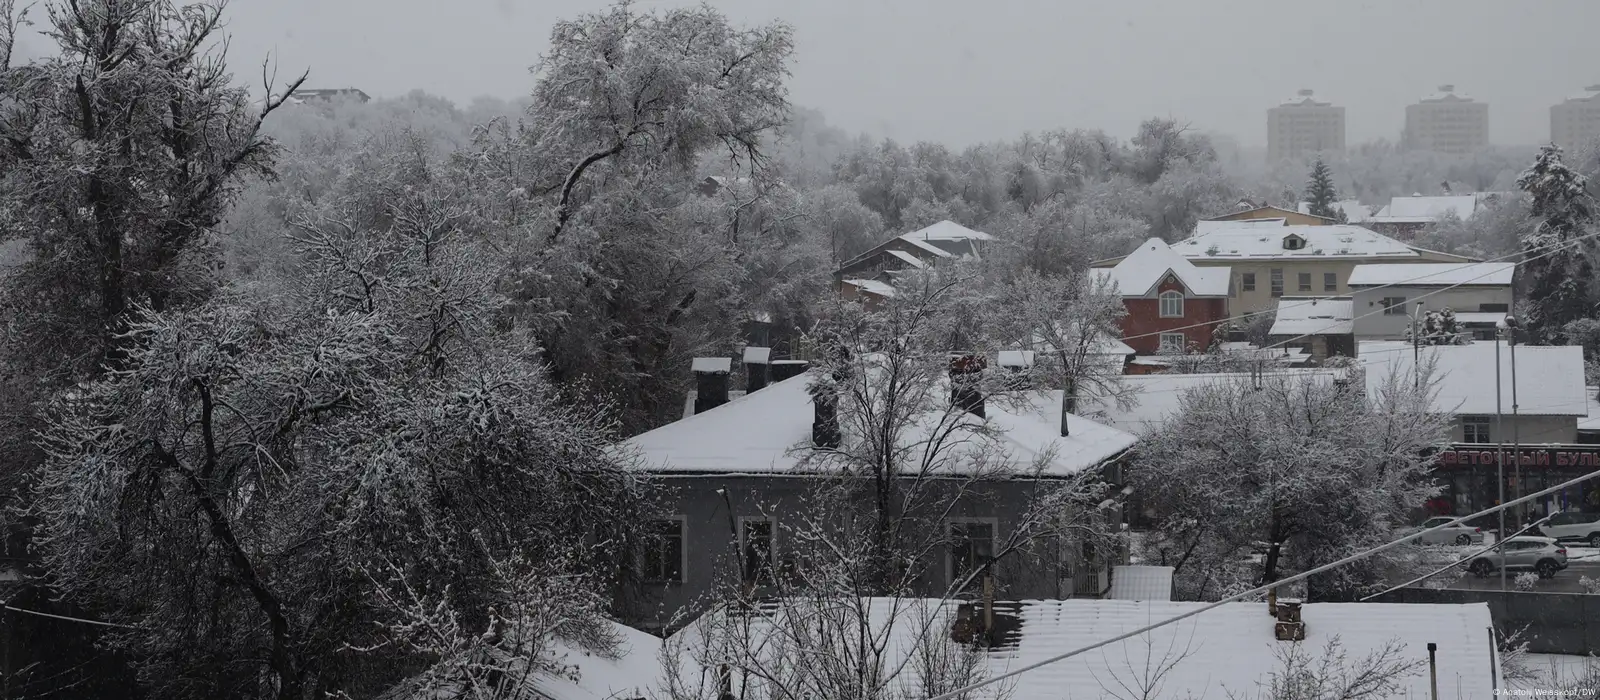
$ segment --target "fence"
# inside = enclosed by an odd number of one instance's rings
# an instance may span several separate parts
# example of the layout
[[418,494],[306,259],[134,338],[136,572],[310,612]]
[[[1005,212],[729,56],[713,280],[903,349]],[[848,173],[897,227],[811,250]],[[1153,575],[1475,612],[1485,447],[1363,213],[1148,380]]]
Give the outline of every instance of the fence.
[[1487,603],[1498,632],[1503,636],[1522,631],[1530,652],[1537,653],[1585,655],[1600,654],[1600,596],[1588,594],[1412,588],[1404,588],[1380,596],[1376,602],[1454,604]]

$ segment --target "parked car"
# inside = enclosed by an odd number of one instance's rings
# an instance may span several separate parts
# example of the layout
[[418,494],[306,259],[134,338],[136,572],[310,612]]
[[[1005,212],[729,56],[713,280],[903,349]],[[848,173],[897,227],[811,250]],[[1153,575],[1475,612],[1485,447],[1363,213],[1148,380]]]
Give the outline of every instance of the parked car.
[[1551,516],[1547,522],[1539,527],[1539,534],[1560,541],[1585,541],[1592,547],[1600,548],[1600,512],[1563,512]]
[[1568,567],[1567,550],[1554,539],[1546,537],[1519,536],[1510,538],[1487,552],[1472,559],[1468,566],[1469,571],[1480,577],[1486,576],[1503,566],[1507,571],[1520,570],[1534,570],[1540,578],[1551,578]]
[[[1463,546],[1476,543],[1481,544],[1484,540],[1482,529],[1459,523],[1450,527],[1420,535],[1415,541],[1422,544],[1437,545],[1453,544]],[[1452,516],[1438,516],[1429,519],[1417,526],[1402,530],[1401,534],[1405,535],[1416,534],[1456,519]]]

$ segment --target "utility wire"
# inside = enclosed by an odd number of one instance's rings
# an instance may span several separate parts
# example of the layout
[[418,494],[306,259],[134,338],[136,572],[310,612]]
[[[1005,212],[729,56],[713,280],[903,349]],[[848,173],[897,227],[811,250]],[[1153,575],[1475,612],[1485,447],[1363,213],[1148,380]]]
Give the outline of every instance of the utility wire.
[[62,620],[102,626],[131,629],[140,629],[136,626],[118,623],[106,622],[73,617],[14,607],[8,603],[0,604],[0,608],[11,611]]
[[1474,513],[1465,515],[1445,523],[1283,579],[1260,586],[1126,633],[1081,647],[1008,672],[954,690],[929,697],[928,700],[953,700],[979,689],[1019,676],[1065,659],[1152,631],[1247,597],[1255,596],[1400,546],[1417,537],[1446,528],[1469,519],[1491,514],[1576,485],[1600,476],[1599,470],[1529,495]]

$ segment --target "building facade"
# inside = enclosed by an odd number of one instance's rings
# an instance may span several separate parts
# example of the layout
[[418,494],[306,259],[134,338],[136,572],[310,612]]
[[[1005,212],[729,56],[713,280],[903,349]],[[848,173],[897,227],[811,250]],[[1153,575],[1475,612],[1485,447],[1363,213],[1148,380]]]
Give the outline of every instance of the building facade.
[[1550,108],[1551,142],[1571,151],[1585,147],[1600,137],[1600,85],[1591,85],[1582,92],[1568,97],[1565,101]]
[[1405,338],[1416,314],[1419,300],[1424,311],[1450,309],[1467,332],[1476,331],[1477,339],[1492,340],[1494,327],[1504,319],[1514,301],[1513,287],[1515,268],[1513,263],[1422,264],[1362,265],[1353,269],[1349,282],[1356,317],[1353,332],[1357,340],[1400,340]]
[[1402,142],[1407,149],[1430,151],[1453,155],[1466,155],[1487,147],[1489,143],[1489,108],[1487,103],[1477,101],[1463,93],[1455,92],[1455,85],[1440,85],[1437,92],[1423,97],[1418,103],[1407,106],[1405,127]]
[[1152,237],[1111,268],[1094,268],[1090,274],[1103,283],[1115,283],[1126,312],[1120,322],[1123,342],[1139,355],[1169,354],[1208,349],[1211,344],[1216,326],[1228,320],[1228,269],[1201,269],[1171,249],[1164,241]]
[[1302,88],[1295,97],[1267,110],[1268,158],[1272,164],[1284,159],[1300,160],[1322,151],[1342,151],[1345,147],[1345,108],[1315,99],[1313,90]]

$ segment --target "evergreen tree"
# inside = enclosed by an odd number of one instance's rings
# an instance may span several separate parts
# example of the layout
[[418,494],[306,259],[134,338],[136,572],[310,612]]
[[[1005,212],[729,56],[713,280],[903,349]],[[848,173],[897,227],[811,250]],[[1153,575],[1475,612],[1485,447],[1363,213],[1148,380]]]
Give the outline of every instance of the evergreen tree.
[[1524,256],[1523,267],[1529,290],[1525,322],[1530,342],[1542,344],[1561,344],[1565,342],[1564,326],[1571,321],[1587,316],[1593,305],[1587,287],[1595,272],[1588,246],[1577,241],[1594,219],[1593,201],[1586,189],[1586,178],[1563,164],[1560,148],[1552,144],[1542,148],[1534,164],[1517,179],[1518,186],[1530,195],[1530,213],[1539,223],[1522,241]]
[[1331,218],[1337,218],[1333,204],[1337,201],[1338,197],[1336,189],[1333,183],[1330,169],[1319,155],[1313,164],[1304,195],[1304,199],[1309,205],[1309,213],[1316,216]]

